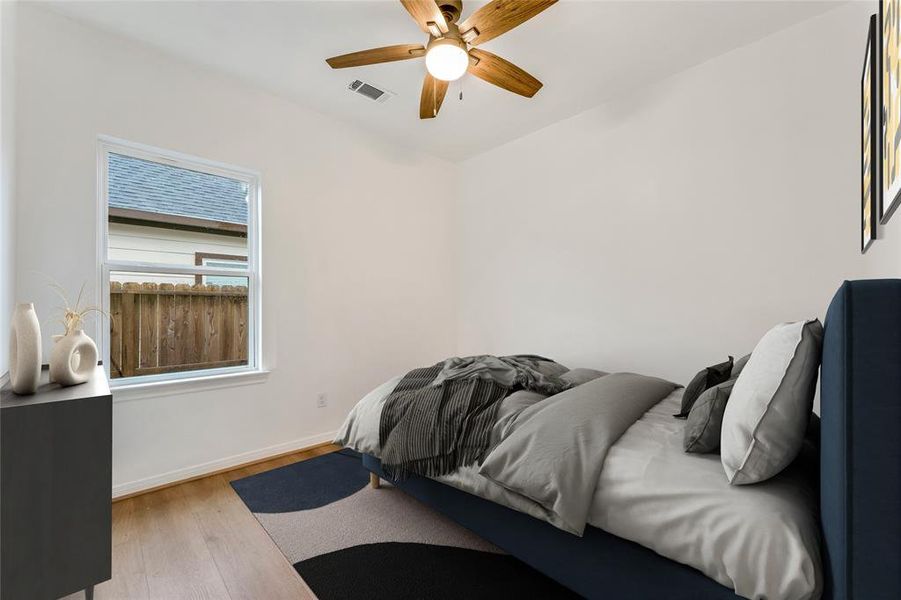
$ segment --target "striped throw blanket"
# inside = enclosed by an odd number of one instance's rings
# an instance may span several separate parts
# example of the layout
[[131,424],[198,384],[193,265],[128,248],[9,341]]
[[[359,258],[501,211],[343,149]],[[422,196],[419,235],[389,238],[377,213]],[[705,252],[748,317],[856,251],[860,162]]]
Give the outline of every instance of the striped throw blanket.
[[570,385],[558,376],[568,369],[541,357],[533,356],[453,358],[430,367],[415,369],[404,376],[386,400],[381,413],[379,432],[382,466],[388,476],[400,481],[412,474],[436,477],[450,473],[462,466],[480,462],[490,447],[492,428],[497,418],[500,402],[515,389],[532,389],[548,395],[564,390]]

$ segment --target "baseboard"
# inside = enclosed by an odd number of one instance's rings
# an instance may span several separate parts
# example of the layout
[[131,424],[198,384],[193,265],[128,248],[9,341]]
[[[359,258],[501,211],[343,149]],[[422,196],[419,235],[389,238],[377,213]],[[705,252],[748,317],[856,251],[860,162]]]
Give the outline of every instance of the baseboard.
[[116,501],[208,476],[272,459],[288,454],[328,444],[333,440],[337,432],[327,432],[256,450],[172,471],[159,475],[116,485],[112,489],[112,501]]

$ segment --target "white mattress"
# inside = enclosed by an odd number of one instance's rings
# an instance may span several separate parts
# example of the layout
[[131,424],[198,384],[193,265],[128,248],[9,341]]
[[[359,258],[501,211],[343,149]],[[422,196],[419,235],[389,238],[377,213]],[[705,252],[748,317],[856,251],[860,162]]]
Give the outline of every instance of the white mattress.
[[[687,455],[682,449],[682,431],[685,421],[671,417],[679,411],[682,389],[673,392],[629,428],[607,455],[588,518],[589,524],[645,546],[670,559],[694,567],[744,597],[774,600],[819,598],[822,587],[816,488],[793,468],[765,483],[749,486],[731,486],[727,480],[718,455]],[[378,437],[379,416],[386,396],[397,385],[398,377],[370,393],[352,411],[335,441],[361,452],[379,456]],[[478,466],[470,466],[437,480],[546,521],[545,509],[530,500],[509,491],[478,473]]]

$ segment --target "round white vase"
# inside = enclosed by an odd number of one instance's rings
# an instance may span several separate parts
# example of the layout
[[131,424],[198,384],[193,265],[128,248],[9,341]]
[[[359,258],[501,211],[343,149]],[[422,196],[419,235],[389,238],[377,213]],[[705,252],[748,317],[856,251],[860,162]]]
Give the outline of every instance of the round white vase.
[[40,325],[32,303],[21,303],[16,305],[11,324],[9,350],[9,372],[11,387],[16,394],[32,394],[36,391],[39,384],[42,358],[41,351],[41,338]]
[[50,362],[50,380],[63,386],[76,385],[87,381],[97,365],[98,353],[95,343],[82,329],[78,329],[64,336],[54,336],[55,343],[51,351]]

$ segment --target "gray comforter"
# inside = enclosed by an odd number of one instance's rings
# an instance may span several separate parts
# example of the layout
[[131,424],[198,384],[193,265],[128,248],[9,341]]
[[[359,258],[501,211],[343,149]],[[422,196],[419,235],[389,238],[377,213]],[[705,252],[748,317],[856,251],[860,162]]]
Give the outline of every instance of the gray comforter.
[[[489,433],[490,451],[481,460],[479,474],[519,498],[518,505],[530,507],[529,512],[568,532],[582,536],[587,520],[588,512],[607,452],[626,430],[648,410],[677,388],[676,384],[657,378],[628,373],[615,373],[546,397],[527,391],[516,392],[495,420]],[[336,443],[381,457],[382,463],[395,464],[397,444],[384,440],[384,424],[393,392],[403,380],[397,379],[386,384],[387,390],[377,389],[372,394],[374,404],[364,399],[349,416],[337,437]],[[411,421],[403,436],[416,435]],[[377,421],[379,435],[373,439],[371,428]],[[525,397],[525,403],[512,402],[517,395]],[[425,448],[415,449],[411,457],[420,451],[437,452]],[[419,437],[430,441],[431,433]],[[436,408],[426,406],[432,413]]]

